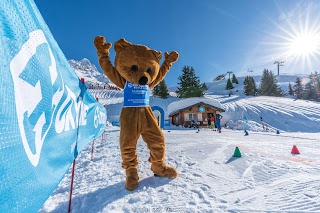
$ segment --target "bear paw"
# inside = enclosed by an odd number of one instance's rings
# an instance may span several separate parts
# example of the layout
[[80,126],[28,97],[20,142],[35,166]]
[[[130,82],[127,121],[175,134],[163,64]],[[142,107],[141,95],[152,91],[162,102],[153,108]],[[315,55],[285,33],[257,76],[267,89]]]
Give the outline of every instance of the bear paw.
[[165,54],[165,60],[170,63],[173,63],[177,61],[179,57],[179,56],[178,52],[174,51],[172,51],[169,55],[166,51]]
[[154,173],[156,177],[157,176],[169,178],[173,178],[177,177],[178,174],[176,170],[172,167],[168,166],[164,164],[152,164],[151,169]]
[[126,176],[127,174],[125,188],[130,191],[132,191],[138,187],[138,183],[139,179],[138,175],[137,170],[136,168],[132,168],[134,169],[130,169],[126,170]]
[[113,45],[109,42],[110,43],[105,43],[106,41],[105,37],[101,36],[96,36],[94,40],[94,44],[97,50],[97,55],[100,57],[104,55],[109,56],[110,53],[109,50],[112,46]]

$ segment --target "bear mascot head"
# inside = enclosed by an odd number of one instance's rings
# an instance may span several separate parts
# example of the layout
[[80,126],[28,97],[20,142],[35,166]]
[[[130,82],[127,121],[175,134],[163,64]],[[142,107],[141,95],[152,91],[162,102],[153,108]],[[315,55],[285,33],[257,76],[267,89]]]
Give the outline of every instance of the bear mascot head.
[[114,44],[114,49],[116,53],[114,67],[110,60],[109,55],[112,44],[106,43],[106,39],[101,36],[97,36],[94,41],[95,46],[99,57],[99,63],[105,74],[112,82],[124,91],[124,102],[120,117],[120,147],[122,159],[122,166],[126,172],[126,180],[125,187],[129,190],[133,190],[138,187],[139,179],[137,170],[138,162],[136,151],[136,146],[140,134],[150,150],[149,162],[151,163],[151,169],[156,176],[170,178],[174,178],[178,175],[175,169],[165,164],[164,160],[165,156],[165,143],[164,136],[149,105],[150,90],[162,81],[171,67],[173,63],[177,61],[179,56],[177,52],[173,51],[169,54],[165,51],[165,59],[160,67],[160,61],[162,56],[160,52],[151,49],[143,45],[134,45],[122,38]]

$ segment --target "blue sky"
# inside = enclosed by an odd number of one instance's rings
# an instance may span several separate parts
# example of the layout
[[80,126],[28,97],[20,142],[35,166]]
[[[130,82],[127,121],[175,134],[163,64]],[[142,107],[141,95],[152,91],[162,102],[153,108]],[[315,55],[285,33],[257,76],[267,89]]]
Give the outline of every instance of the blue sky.
[[[112,43],[123,37],[132,43],[146,45],[151,48],[162,52],[175,50],[179,52],[180,58],[173,66],[165,79],[168,86],[176,86],[184,65],[193,66],[201,82],[211,82],[217,75],[232,71],[238,76],[253,75],[260,75],[265,68],[277,71],[274,61],[279,60],[284,61],[285,66],[281,67],[280,73],[309,74],[320,69],[320,24],[319,20],[320,1],[282,0],[191,0],[164,0],[160,1],[140,0],[129,0],[125,1],[115,0],[97,0],[93,1],[81,0],[76,1],[56,0],[34,0],[54,36],[67,58],[79,60],[87,58],[101,70],[93,43],[94,36],[103,35]],[[110,58],[114,60],[114,52],[112,48]]]

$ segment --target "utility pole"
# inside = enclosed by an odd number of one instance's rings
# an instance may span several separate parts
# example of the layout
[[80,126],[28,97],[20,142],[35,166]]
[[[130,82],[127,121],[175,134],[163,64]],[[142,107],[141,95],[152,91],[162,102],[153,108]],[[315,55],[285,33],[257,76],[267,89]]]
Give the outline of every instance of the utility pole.
[[281,61],[275,61],[274,64],[277,64],[278,72],[278,77],[279,75],[279,68],[280,66],[284,66],[283,63],[285,62]]
[[230,74],[234,72],[231,71],[226,72],[229,74],[229,80],[230,78]]

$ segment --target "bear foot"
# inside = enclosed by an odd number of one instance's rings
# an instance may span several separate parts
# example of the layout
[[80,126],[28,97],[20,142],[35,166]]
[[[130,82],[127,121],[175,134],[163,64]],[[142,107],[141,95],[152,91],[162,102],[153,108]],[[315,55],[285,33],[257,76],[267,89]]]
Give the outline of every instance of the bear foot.
[[133,169],[127,169],[126,172],[127,178],[126,176],[126,181],[125,188],[130,191],[132,191],[137,188],[139,184],[138,183],[139,179],[138,175],[137,170],[136,168],[131,168]]
[[154,176],[159,177],[173,178],[177,177],[178,173],[177,172],[174,168],[161,163],[162,164],[157,164],[153,163],[151,167],[151,169],[154,173]]

